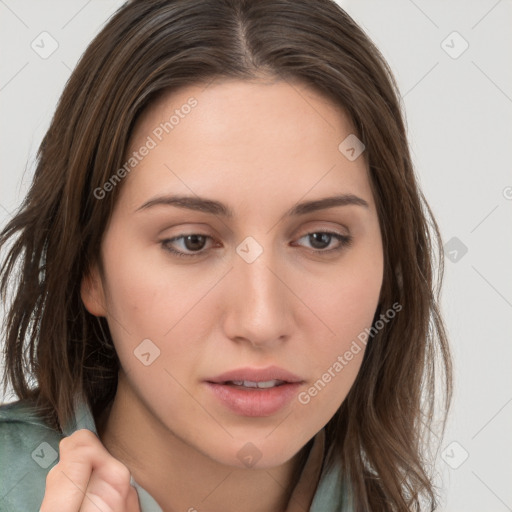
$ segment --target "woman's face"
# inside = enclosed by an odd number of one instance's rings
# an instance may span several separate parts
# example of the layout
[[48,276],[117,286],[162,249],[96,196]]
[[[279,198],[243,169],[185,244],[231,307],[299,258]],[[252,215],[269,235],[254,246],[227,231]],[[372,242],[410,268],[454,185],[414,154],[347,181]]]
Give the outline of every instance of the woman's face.
[[146,111],[135,126],[125,170],[96,196],[100,197],[116,186],[123,186],[102,242],[103,282],[95,271],[84,282],[82,297],[89,311],[107,318],[125,378],[120,382],[165,432],[220,463],[242,467],[258,459],[258,467],[274,467],[290,459],[330,420],[345,398],[361,366],[365,345],[357,337],[371,326],[379,299],[383,274],[383,253],[379,224],[363,152],[360,157],[352,126],[341,109],[303,84],[250,82],[230,80],[203,86],[190,86],[163,97]]

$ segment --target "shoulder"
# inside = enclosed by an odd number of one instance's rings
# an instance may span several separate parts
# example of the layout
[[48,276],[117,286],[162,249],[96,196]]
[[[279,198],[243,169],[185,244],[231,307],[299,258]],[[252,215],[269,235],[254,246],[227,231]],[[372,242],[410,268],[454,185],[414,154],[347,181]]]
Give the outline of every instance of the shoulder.
[[47,474],[54,465],[58,462],[59,442],[64,435],[47,426],[43,420],[37,413],[33,403],[25,400],[20,400],[9,404],[0,405],[0,510],[18,511],[25,510],[38,510],[43,499]]

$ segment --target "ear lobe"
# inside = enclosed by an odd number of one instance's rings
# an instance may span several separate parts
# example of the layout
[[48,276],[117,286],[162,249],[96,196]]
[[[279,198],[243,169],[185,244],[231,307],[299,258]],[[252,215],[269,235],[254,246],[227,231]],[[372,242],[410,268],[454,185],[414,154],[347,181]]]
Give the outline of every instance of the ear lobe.
[[102,283],[96,265],[83,276],[81,283],[81,288],[80,290],[82,302],[89,313],[95,316],[102,317],[106,316],[105,298]]

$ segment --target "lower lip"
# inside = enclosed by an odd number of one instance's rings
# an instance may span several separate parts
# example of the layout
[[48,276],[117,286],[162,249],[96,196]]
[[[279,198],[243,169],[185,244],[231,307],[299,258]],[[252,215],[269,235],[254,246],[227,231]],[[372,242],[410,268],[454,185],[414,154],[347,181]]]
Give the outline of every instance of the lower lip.
[[220,401],[228,408],[237,414],[250,417],[265,417],[276,413],[287,405],[297,394],[300,383],[288,383],[265,389],[236,387],[231,385],[208,382],[206,382],[207,386]]

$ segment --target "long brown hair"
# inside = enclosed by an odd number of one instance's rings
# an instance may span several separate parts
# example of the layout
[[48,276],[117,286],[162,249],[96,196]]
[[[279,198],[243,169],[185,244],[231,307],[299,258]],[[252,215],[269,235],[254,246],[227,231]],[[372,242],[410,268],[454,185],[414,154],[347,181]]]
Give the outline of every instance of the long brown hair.
[[89,315],[80,298],[80,283],[91,262],[99,263],[101,240],[123,181],[99,201],[95,194],[123,164],[131,133],[138,116],[159,94],[218,78],[254,79],[263,76],[305,83],[344,108],[350,117],[358,137],[364,143],[384,246],[384,276],[381,298],[374,322],[396,302],[402,306],[400,313],[370,337],[359,374],[343,404],[326,426],[327,466],[340,465],[351,490],[355,511],[404,511],[436,508],[438,498],[434,481],[429,436],[433,428],[434,401],[440,396],[435,379],[442,378],[443,416],[438,434],[442,436],[452,392],[450,351],[438,304],[443,268],[441,236],[430,209],[417,184],[408,147],[398,90],[386,62],[367,36],[336,3],[330,0],[137,0],[122,6],[88,47],[66,85],[52,121],[38,151],[38,163],[30,190],[20,208],[0,233],[0,249],[10,245],[2,263],[0,288],[4,301],[9,297],[5,328],[5,359],[4,392],[9,384],[20,399],[32,399],[48,423],[60,429],[72,415],[75,395],[85,398],[96,417],[112,400],[116,391],[119,364],[105,319]]

